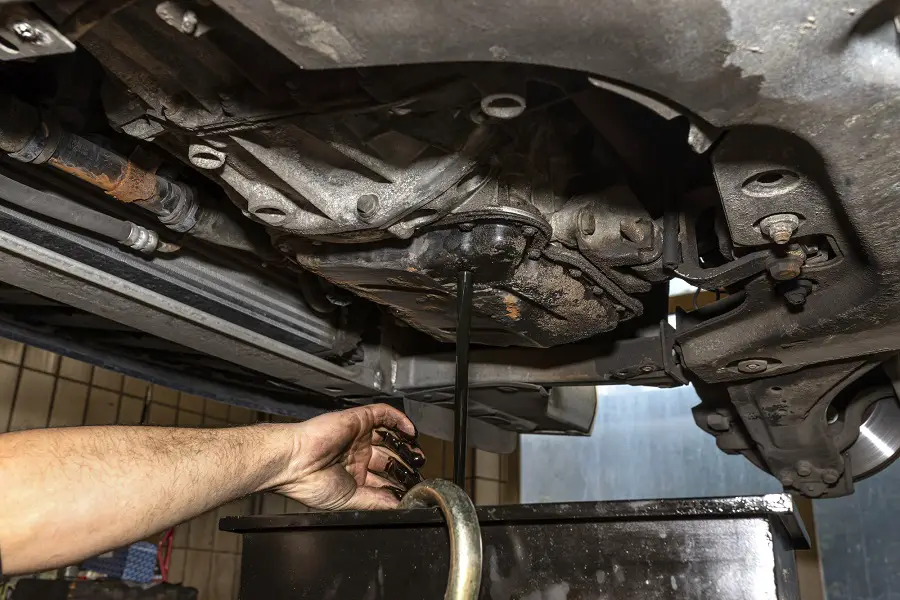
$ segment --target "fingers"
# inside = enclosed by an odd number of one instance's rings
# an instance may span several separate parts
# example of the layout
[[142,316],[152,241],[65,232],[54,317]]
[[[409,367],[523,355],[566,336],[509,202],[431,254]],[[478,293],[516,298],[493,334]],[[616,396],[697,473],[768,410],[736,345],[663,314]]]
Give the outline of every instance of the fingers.
[[399,503],[399,499],[386,488],[382,487],[359,487],[354,494],[342,508],[348,510],[367,510],[390,509],[396,508]]
[[406,490],[396,486],[395,483],[376,473],[368,472],[366,476],[365,485],[366,487],[379,488],[385,488],[394,496],[398,499],[401,499]]
[[426,463],[426,458],[416,442],[403,440],[395,432],[384,429],[378,429],[373,436],[374,444],[385,448],[402,461],[407,466],[413,469],[421,468]]
[[411,439],[414,439],[416,435],[416,429],[410,420],[400,411],[386,404],[375,404],[364,407],[372,416],[374,420],[374,428],[384,427],[402,432]]

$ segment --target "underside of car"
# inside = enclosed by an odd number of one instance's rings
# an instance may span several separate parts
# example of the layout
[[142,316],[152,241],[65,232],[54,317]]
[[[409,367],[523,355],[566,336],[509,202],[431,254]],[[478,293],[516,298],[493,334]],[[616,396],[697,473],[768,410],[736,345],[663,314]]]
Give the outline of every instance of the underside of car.
[[[310,0],[75,0],[0,4],[0,254],[0,334],[211,397],[300,418],[340,407],[383,400],[404,406],[424,431],[446,436],[452,427],[457,272],[473,272],[470,391],[474,444],[496,451],[511,451],[518,433],[586,434],[591,431],[596,398],[568,390],[598,384],[693,385],[701,399],[693,417],[724,452],[743,455],[792,490],[812,497],[839,496],[892,461],[900,448],[900,412],[893,386],[900,340],[900,177],[893,128],[900,118],[900,55],[893,2],[781,2],[694,0],[687,2],[405,0],[321,3]],[[671,279],[696,285],[701,301],[667,321]]]

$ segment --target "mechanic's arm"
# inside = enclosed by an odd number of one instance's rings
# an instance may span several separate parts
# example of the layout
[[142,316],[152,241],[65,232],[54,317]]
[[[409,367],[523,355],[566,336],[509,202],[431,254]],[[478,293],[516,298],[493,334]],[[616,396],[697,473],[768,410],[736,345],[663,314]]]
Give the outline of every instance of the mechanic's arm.
[[113,426],[34,430],[0,435],[0,559],[4,575],[27,573],[73,564],[83,559],[139,540],[245,495],[262,491],[276,491],[317,509],[359,509],[396,507],[396,494],[383,487],[391,482],[371,472],[389,471],[390,454],[371,444],[382,435],[373,429],[380,427],[394,429],[411,445],[415,427],[402,413],[385,405],[373,405],[324,415],[299,424],[266,424],[224,429],[201,429]]

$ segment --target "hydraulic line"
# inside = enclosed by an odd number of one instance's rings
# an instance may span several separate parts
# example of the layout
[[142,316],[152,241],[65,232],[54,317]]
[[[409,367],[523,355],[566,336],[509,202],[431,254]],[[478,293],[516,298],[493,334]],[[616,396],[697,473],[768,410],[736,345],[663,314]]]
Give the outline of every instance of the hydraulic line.
[[0,199],[27,210],[73,226],[86,231],[90,231],[142,252],[150,253],[156,250],[168,251],[172,246],[160,242],[157,234],[153,231],[129,221],[124,221],[86,207],[63,196],[36,189],[0,174]]

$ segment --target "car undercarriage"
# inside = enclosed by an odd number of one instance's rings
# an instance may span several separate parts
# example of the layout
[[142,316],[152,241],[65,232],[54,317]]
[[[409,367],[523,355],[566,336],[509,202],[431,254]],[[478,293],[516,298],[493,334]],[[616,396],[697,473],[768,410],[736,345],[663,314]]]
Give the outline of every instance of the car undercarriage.
[[[0,151],[0,334],[231,403],[303,418],[326,410],[379,400],[402,405],[424,431],[446,437],[452,426],[457,271],[473,272],[470,391],[473,443],[494,451],[511,451],[518,433],[587,434],[597,399],[576,390],[598,384],[693,385],[701,399],[693,417],[724,452],[743,455],[791,490],[813,497],[841,496],[900,452],[897,355],[900,348],[898,150],[890,129],[900,116],[900,60],[893,2],[714,2],[502,2],[247,0],[74,0],[0,5]],[[668,322],[668,283],[675,278],[712,293]]]

